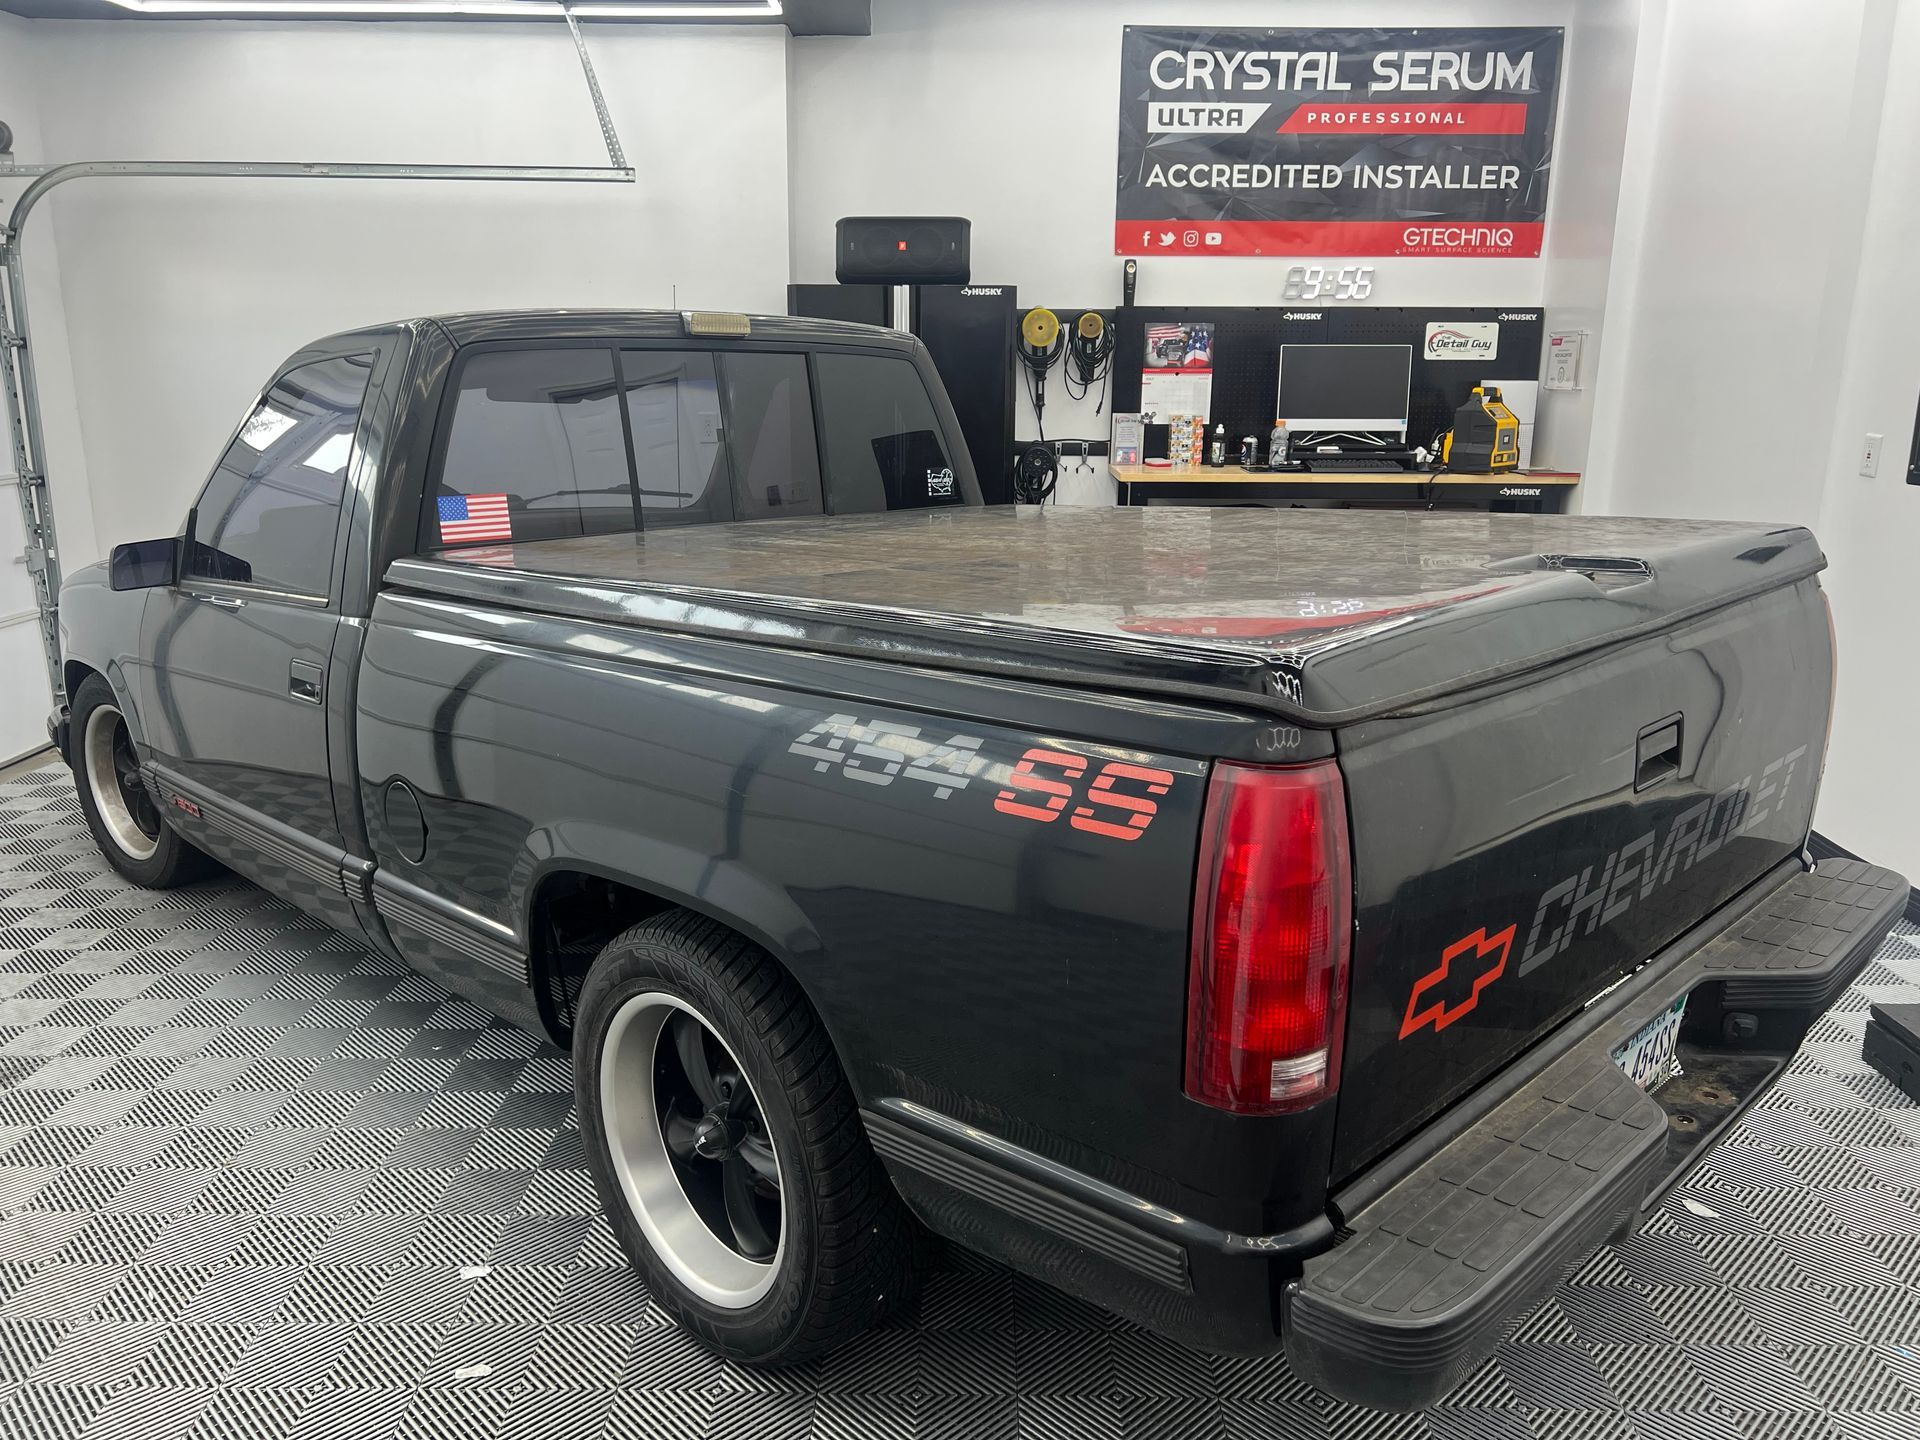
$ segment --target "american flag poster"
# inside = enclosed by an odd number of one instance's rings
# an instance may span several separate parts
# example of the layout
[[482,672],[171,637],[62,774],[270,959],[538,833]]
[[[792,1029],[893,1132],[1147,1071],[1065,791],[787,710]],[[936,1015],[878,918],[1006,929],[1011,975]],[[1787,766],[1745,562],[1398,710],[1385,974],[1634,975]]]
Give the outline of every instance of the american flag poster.
[[447,544],[489,540],[511,540],[512,534],[508,498],[505,494],[477,494],[468,496],[454,495],[437,497],[440,540]]
[[1165,423],[1174,415],[1208,417],[1211,411],[1212,365],[1214,342],[1213,322],[1156,322],[1145,325],[1145,358],[1143,367],[1140,408],[1149,423]]

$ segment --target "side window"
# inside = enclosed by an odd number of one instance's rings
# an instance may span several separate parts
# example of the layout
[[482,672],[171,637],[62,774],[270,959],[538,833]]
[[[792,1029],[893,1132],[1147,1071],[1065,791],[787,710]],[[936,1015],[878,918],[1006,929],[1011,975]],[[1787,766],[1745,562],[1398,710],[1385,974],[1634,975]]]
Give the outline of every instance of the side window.
[[733,520],[734,507],[721,440],[721,422],[713,359],[710,353],[628,349],[619,354],[626,408],[632,440],[644,529]]
[[816,358],[822,420],[826,431],[828,509],[837,515],[964,504],[928,393],[911,361],[886,356],[824,352]]
[[352,442],[375,357],[362,355],[320,361],[292,370],[274,384],[248,418],[203,489],[196,506],[194,542],[187,559],[187,577],[252,584],[279,591],[323,598],[329,594],[336,535]]
[[741,520],[821,514],[823,508],[817,447],[805,356],[799,354],[740,352],[722,356],[737,512]]
[[459,370],[454,408],[436,485],[424,510],[421,544],[428,547],[553,538],[634,530],[637,524],[610,348],[558,348],[547,350],[484,351],[469,356]]

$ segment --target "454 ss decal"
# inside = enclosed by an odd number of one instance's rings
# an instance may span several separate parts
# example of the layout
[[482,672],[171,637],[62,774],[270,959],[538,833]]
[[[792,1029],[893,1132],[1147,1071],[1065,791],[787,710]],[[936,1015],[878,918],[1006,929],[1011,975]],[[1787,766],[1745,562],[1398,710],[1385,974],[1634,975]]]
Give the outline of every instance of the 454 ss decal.
[[940,744],[924,740],[919,727],[884,721],[862,721],[850,714],[834,714],[809,729],[789,746],[789,753],[815,759],[814,771],[823,773],[838,765],[843,779],[885,787],[901,776],[933,785],[936,799],[947,799],[957,790],[966,789],[973,777],[987,766],[981,737],[957,735]]
[[992,760],[983,750],[985,739],[961,733],[939,742],[925,735],[920,727],[833,713],[790,743],[789,753],[813,760],[816,773],[836,770],[845,780],[884,788],[899,779],[930,785],[934,799],[945,800],[980,778],[995,789],[994,811],[1024,822],[1049,824],[1065,816],[1071,828],[1118,841],[1138,840],[1158,814],[1157,798],[1168,794],[1176,778],[1170,771],[1116,760],[1099,761],[1073,751],[1044,746],[1029,747],[1013,762]]

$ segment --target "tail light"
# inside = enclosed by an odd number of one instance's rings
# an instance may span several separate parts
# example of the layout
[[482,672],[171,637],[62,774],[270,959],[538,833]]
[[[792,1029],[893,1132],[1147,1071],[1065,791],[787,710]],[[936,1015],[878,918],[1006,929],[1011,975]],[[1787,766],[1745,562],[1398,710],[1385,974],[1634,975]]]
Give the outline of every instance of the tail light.
[[1185,1091],[1197,1101],[1239,1114],[1274,1114],[1306,1108],[1337,1090],[1348,981],[1351,876],[1344,791],[1337,765],[1329,760],[1295,767],[1259,767],[1220,763],[1213,770],[1202,827],[1190,963]]

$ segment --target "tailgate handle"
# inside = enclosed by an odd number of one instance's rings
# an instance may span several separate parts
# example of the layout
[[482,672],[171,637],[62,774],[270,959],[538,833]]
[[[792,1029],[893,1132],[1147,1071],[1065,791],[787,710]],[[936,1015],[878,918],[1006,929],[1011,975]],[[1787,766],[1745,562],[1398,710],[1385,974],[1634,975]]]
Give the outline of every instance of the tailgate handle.
[[1678,774],[1681,760],[1682,716],[1674,715],[1653,724],[1640,732],[1637,742],[1634,789],[1636,793],[1663,782]]

